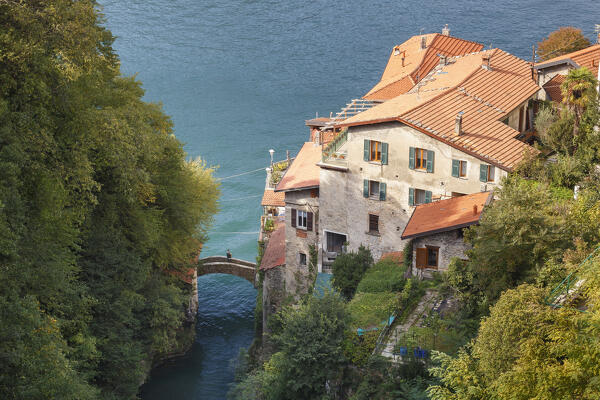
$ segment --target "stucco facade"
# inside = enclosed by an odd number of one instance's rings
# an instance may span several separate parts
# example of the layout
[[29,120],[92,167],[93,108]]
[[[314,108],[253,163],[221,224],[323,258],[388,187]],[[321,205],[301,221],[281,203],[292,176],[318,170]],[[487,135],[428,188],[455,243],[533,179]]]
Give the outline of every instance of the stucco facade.
[[[313,188],[311,189],[289,191],[285,193],[285,213],[286,217],[285,222],[285,256],[286,260],[285,273],[285,280],[286,290],[289,294],[298,295],[305,293],[308,289],[309,281],[310,245],[317,245],[318,241],[319,223],[319,188]],[[305,212],[313,215],[307,219],[307,226],[305,227],[298,223],[298,216],[299,212]],[[291,222],[295,218],[295,223]]]
[[[331,169],[322,166],[320,174],[320,200],[321,206],[319,218],[320,248],[327,249],[326,231],[330,231],[347,235],[349,250],[355,250],[362,244],[370,248],[376,260],[385,252],[402,250],[404,246],[401,235],[414,207],[409,204],[410,188],[431,191],[432,201],[451,197],[458,194],[468,194],[483,191],[493,190],[508,172],[494,166],[494,179],[490,182],[480,182],[480,166],[486,163],[479,159],[399,122],[349,127],[347,142],[339,149],[346,152],[347,171]],[[434,157],[432,172],[409,168],[409,151],[411,147],[433,151]],[[364,161],[364,140],[372,140],[388,143],[387,165],[377,162]],[[385,200],[365,198],[363,193],[364,179],[386,183]],[[467,161],[466,175],[462,177],[452,177],[452,160]],[[369,232],[369,214],[377,215],[379,219],[379,233]]]

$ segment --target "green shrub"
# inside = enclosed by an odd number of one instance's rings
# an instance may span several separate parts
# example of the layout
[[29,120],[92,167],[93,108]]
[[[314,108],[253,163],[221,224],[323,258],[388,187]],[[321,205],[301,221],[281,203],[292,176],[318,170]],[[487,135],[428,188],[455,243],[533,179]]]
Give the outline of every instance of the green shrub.
[[336,289],[347,299],[351,299],[353,296],[359,283],[367,270],[373,263],[373,258],[369,249],[361,245],[356,253],[353,252],[339,255],[334,262],[332,266],[333,273],[332,282],[332,286]]
[[381,260],[366,272],[363,278],[360,282],[357,288],[357,292],[376,293],[390,291],[397,292],[402,290],[406,281],[403,276],[406,269],[391,260]]
[[386,321],[389,316],[394,312],[397,302],[397,294],[390,292],[383,292],[379,293],[358,293],[347,306],[352,319],[352,326],[358,328],[366,328],[379,325],[381,322]]
[[362,336],[358,336],[356,330],[350,330],[346,332],[343,344],[344,354],[347,360],[351,362],[354,365],[362,367],[366,364],[373,352],[378,338],[380,334],[379,330],[375,331],[365,332]]

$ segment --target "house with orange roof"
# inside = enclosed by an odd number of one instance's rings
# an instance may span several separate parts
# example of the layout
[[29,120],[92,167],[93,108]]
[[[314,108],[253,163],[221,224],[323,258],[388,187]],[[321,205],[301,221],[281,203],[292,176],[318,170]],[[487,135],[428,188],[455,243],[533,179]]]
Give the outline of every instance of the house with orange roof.
[[267,242],[265,251],[262,257],[259,268],[263,275],[262,293],[263,315],[263,322],[262,326],[266,333],[268,325],[267,318],[277,312],[282,304],[286,296],[284,288],[285,288],[285,225],[279,225],[274,231]]
[[[384,253],[402,250],[404,241],[401,237],[415,206],[462,195],[493,190],[532,148],[524,141],[532,129],[532,113],[529,105],[541,89],[534,80],[531,66],[528,62],[499,49],[482,50],[478,47],[466,55],[437,57],[437,63],[410,89],[336,123],[343,131],[329,144],[324,147],[320,163],[320,238],[324,264],[338,253],[342,243],[347,243],[350,250],[356,250],[361,244],[369,246],[376,260]],[[425,46],[435,43],[435,38],[423,34]]]
[[284,194],[285,212],[285,286],[288,293],[304,293],[308,288],[308,278],[312,272],[309,266],[311,245],[317,246],[318,240],[318,231],[320,168],[316,165],[321,159],[322,147],[317,143],[311,141],[304,144],[276,187],[274,192]]
[[416,276],[426,276],[435,271],[446,271],[452,258],[466,259],[466,251],[471,247],[464,242],[463,230],[468,227],[479,223],[484,209],[493,199],[493,194],[489,192],[480,192],[416,206],[401,236],[403,240],[413,239],[413,256],[412,273]]
[[447,25],[440,33],[436,33],[414,36],[403,43],[394,47],[391,52],[386,66],[379,82],[363,96],[364,99],[376,101],[385,101],[407,92],[427,76],[438,63],[440,57],[448,57],[461,56],[482,50],[484,46],[479,43],[450,36],[450,32]]
[[544,90],[539,97],[543,100],[550,100],[556,102],[562,102],[561,86],[566,76],[571,69],[578,69],[584,67],[588,69],[598,78],[600,77],[600,44],[594,44],[584,49],[566,54],[538,63],[534,67],[537,73],[537,79],[538,83]]

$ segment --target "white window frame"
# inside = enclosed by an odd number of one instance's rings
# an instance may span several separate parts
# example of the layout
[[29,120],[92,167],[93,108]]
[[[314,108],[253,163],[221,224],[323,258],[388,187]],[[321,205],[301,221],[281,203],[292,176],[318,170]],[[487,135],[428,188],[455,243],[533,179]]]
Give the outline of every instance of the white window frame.
[[296,227],[299,229],[307,230],[307,218],[308,212],[306,211],[301,210],[297,210],[296,214]]

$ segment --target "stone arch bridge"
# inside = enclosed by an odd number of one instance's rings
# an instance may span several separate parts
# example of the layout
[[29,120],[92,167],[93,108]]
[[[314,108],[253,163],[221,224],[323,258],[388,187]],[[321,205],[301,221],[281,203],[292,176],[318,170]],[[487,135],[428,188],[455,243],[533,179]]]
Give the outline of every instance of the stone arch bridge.
[[197,269],[198,276],[215,273],[220,273],[234,275],[245,279],[254,285],[256,276],[257,268],[255,263],[234,258],[228,259],[227,257],[219,256],[213,256],[211,257],[207,257],[200,259]]

